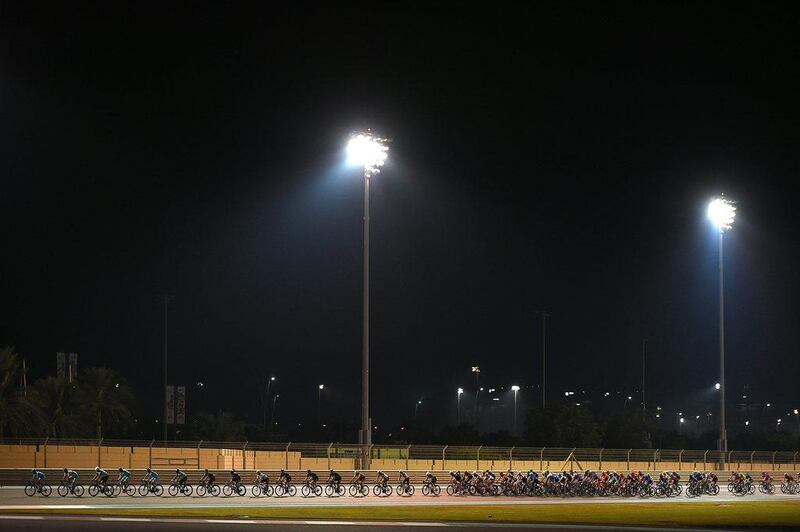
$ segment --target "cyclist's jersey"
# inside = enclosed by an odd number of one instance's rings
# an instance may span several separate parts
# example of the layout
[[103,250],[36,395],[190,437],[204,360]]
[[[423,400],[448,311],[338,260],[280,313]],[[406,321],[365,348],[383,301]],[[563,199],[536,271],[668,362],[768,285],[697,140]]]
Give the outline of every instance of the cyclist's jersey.
[[119,474],[120,479],[125,481],[129,481],[131,478],[131,474],[129,470],[123,469]]
[[485,475],[488,480],[492,480],[492,482],[496,478],[494,473],[490,471],[488,471]]
[[76,471],[69,469],[65,474],[65,479],[70,480],[76,480],[80,477]]
[[238,483],[241,481],[241,477],[240,476],[237,472],[233,472],[232,474],[231,472],[231,478],[234,482]]
[[291,478],[293,477],[287,473],[283,473],[280,478],[282,480],[286,482],[287,483],[291,482]]
[[156,471],[155,470],[151,470],[150,472],[146,474],[146,480],[155,481],[157,481],[159,477]]
[[32,478],[36,480],[44,480],[45,478],[45,473],[41,471],[35,469],[32,473]]
[[365,475],[362,473],[358,473],[360,474],[354,475],[354,480],[358,481],[359,482],[364,482],[366,479]]
[[268,483],[269,481],[269,476],[265,473],[259,473],[257,477],[257,481],[260,483]]
[[339,483],[337,482],[341,482],[342,478],[340,474],[336,472],[332,472],[334,473],[331,473],[329,478],[333,481]]
[[307,475],[307,480],[314,481],[312,482],[317,482],[319,479],[318,475],[315,473],[313,472]]
[[214,482],[215,480],[215,476],[214,474],[210,472],[206,472],[201,480],[203,481]]
[[100,470],[96,472],[97,476],[101,478],[105,478],[107,479],[109,475],[108,474],[104,469],[100,469]]
[[437,481],[437,480],[436,476],[432,475],[428,474],[430,475],[426,475],[426,480],[431,483],[436,483]]
[[186,474],[182,471],[177,471],[175,476],[175,480],[179,482],[185,482],[188,478]]
[[400,474],[400,478],[402,482],[406,482],[410,481],[410,478],[405,472],[401,471]]

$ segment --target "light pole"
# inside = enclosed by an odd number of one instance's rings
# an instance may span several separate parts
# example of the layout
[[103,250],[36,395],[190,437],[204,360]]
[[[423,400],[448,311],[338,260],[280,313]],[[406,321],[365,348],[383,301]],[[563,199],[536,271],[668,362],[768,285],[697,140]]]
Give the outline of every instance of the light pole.
[[520,389],[521,388],[517,385],[513,385],[511,388],[514,393],[514,413],[513,426],[514,432],[516,435],[517,431],[517,394]]
[[457,391],[457,425],[460,425],[461,421],[460,415],[460,411],[461,395],[464,393],[463,388],[458,388]]
[[274,427],[275,421],[274,423],[276,406],[277,399],[281,396],[278,394],[276,394],[273,399],[273,402],[271,414],[271,420],[270,424],[271,428]]
[[264,408],[263,419],[265,431],[267,429],[266,422],[266,418],[267,406],[268,404],[271,385],[276,379],[276,377],[272,376],[267,380],[266,396],[264,400]]
[[[369,416],[369,188],[370,178],[379,172],[388,155],[387,140],[368,132],[352,136],[347,146],[348,164],[360,166],[363,170],[364,185],[363,252],[363,291],[362,362],[362,397],[361,430],[359,436],[359,443],[368,449],[371,444],[371,420]],[[364,469],[369,469],[369,457],[365,455]]]
[[477,427],[478,421],[478,398],[480,389],[479,386],[479,380],[480,370],[479,366],[472,366],[471,369],[472,373],[474,373],[476,377],[476,389],[474,411],[474,422]]
[[724,466],[724,455],[727,450],[726,415],[725,408],[725,368],[724,335],[724,295],[723,240],[724,232],[732,227],[734,221],[736,209],[735,204],[723,196],[722,196],[712,200],[709,204],[707,210],[707,215],[709,219],[717,229],[719,234],[719,342],[720,368],[720,430],[718,448],[720,452],[721,462]]
[[414,419],[416,419],[417,415],[418,408],[421,406],[422,402],[422,400],[417,400],[415,404],[414,415]]
[[318,387],[318,426],[321,422],[321,394],[325,387],[325,385],[321,383]]

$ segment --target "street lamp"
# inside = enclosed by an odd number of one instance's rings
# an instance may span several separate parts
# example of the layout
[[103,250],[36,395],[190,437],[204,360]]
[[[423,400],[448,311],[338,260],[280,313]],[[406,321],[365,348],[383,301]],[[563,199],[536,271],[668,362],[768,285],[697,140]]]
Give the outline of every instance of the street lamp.
[[264,406],[263,421],[265,430],[267,429],[266,424],[266,414],[270,391],[271,385],[276,379],[276,377],[272,376],[267,380],[266,395],[264,401]]
[[417,400],[415,404],[414,415],[414,419],[416,419],[418,409],[422,403],[422,400]]
[[318,424],[321,420],[321,394],[325,387],[325,385],[321,383],[318,387]]
[[276,394],[273,399],[273,402],[271,416],[271,427],[274,427],[275,421],[274,422],[275,416],[275,412],[277,400],[280,396],[279,394]]
[[[348,164],[362,167],[364,180],[363,255],[363,294],[362,358],[362,396],[361,429],[358,442],[368,448],[371,444],[371,421],[369,415],[369,183],[372,176],[379,173],[388,156],[387,139],[381,138],[367,132],[353,135],[347,145],[347,158]],[[364,468],[369,469],[369,458],[366,457]]]
[[514,431],[516,434],[517,430],[517,393],[520,389],[521,388],[517,385],[513,385],[511,388],[514,393],[514,420],[513,425]]
[[718,447],[722,461],[724,459],[724,454],[727,450],[727,443],[725,403],[725,370],[724,347],[724,318],[723,239],[724,232],[732,227],[734,221],[736,210],[735,204],[723,196],[710,200],[707,210],[707,217],[717,229],[719,234],[719,343],[720,357],[720,380],[719,384],[720,398],[720,431]]
[[471,366],[471,372],[475,374],[476,382],[476,390],[474,410],[474,422],[477,427],[478,421],[478,398],[480,389],[479,386],[479,376],[481,371],[479,366]]
[[464,392],[463,388],[458,388],[457,391],[457,424],[460,425],[460,408],[461,396]]

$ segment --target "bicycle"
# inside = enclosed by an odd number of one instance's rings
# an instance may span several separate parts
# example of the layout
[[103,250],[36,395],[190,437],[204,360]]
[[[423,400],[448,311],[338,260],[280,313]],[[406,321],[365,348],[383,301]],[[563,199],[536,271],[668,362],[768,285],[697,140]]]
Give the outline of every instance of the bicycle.
[[303,497],[320,496],[322,495],[322,487],[318,485],[315,481],[305,481],[301,488],[301,493]]
[[414,495],[415,489],[412,484],[408,483],[400,482],[396,487],[396,492],[398,496],[405,497],[409,497]]
[[[366,497],[369,493],[369,488],[362,482],[357,481],[353,480],[348,489],[349,495],[352,497]],[[346,489],[339,483],[338,488],[339,493],[336,494],[336,496],[343,495]],[[333,486],[329,485],[330,490],[333,495]],[[328,488],[326,488],[326,493],[328,492]]]
[[387,497],[391,495],[393,491],[391,487],[388,482],[385,483],[381,483],[374,485],[373,490],[374,495],[378,497]]
[[129,496],[132,496],[136,494],[136,488],[127,481],[120,481],[112,485],[113,496],[117,496],[123,493]]
[[42,483],[43,484],[36,484],[31,481],[28,481],[24,489],[25,494],[30,497],[31,497],[37,493],[39,493],[45,497],[49,497],[52,491],[52,489],[50,485]]
[[138,488],[138,492],[140,496],[145,496],[149,494],[152,494],[159,497],[162,496],[164,489],[159,483],[145,480],[143,480]]
[[297,492],[297,487],[289,483],[288,484],[282,481],[278,481],[280,482],[275,486],[274,493],[275,497],[295,496]]
[[425,483],[422,487],[422,492],[423,496],[434,496],[438,497],[441,492],[441,487],[436,483]]
[[759,483],[758,489],[760,493],[765,494],[771,495],[775,493],[775,488],[771,481],[765,482],[763,481]]
[[325,495],[328,497],[338,497],[342,496],[347,493],[347,489],[339,482],[332,481],[328,481],[324,489]]
[[177,481],[172,481],[169,486],[167,490],[170,496],[175,496],[180,493],[188,497],[192,495],[193,489],[191,485],[187,483],[182,484]]
[[196,487],[196,492],[198,496],[203,497],[207,495],[215,496],[219,496],[221,489],[216,483],[202,482]]
[[114,494],[114,489],[111,485],[107,484],[103,484],[98,480],[93,480],[88,488],[88,492],[90,496],[95,497],[101,493],[108,497],[112,497]]
[[223,495],[227,497],[231,497],[234,493],[240,496],[244,496],[246,493],[246,489],[244,485],[240,482],[235,482],[232,480],[230,480],[224,484],[221,490]]
[[80,484],[62,481],[57,490],[59,495],[62,497],[66,497],[69,493],[77,497],[81,497],[84,493],[84,487]]
[[275,488],[267,482],[264,483],[254,483],[251,490],[253,496],[256,497],[265,496],[270,497],[274,496]]

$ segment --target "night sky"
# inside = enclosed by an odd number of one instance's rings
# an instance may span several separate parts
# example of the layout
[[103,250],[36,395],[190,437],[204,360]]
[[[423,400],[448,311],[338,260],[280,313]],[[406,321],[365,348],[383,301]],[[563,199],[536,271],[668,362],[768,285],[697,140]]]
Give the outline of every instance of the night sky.
[[[216,3],[75,3],[52,10],[20,3],[0,5],[0,345],[15,345],[37,376],[55,372],[55,351],[79,352],[81,367],[106,364],[123,372],[140,395],[139,416],[159,417],[162,378],[163,294],[170,294],[170,381],[177,384],[205,383],[203,398],[190,391],[189,408],[234,410],[247,420],[259,421],[258,387],[269,374],[278,375],[282,421],[313,419],[319,382],[327,385],[324,400],[330,416],[357,423],[360,405],[362,202],[360,171],[343,165],[348,134],[368,127],[391,139],[389,162],[371,185],[372,412],[376,425],[396,425],[411,416],[415,399],[424,398],[427,420],[453,422],[456,386],[475,393],[471,365],[480,364],[482,384],[535,386],[541,378],[539,309],[550,311],[548,388],[554,401],[566,390],[634,392],[639,387],[641,340],[649,340],[648,402],[683,409],[718,380],[717,235],[704,216],[707,199],[722,191],[738,203],[736,225],[726,236],[727,366],[731,401],[748,384],[754,400],[799,405],[797,324],[800,320],[796,199],[800,172],[800,26],[792,4],[639,2],[629,5],[561,2],[515,7],[487,4],[472,12],[463,5],[437,8],[403,2],[361,9]],[[522,389],[522,405],[538,405],[538,391]]]

